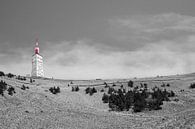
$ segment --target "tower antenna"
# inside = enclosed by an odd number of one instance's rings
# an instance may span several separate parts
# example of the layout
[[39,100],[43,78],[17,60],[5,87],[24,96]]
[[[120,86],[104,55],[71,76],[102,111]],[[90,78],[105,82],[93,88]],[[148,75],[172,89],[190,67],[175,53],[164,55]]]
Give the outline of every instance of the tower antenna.
[[36,38],[36,46],[38,46],[38,38]]

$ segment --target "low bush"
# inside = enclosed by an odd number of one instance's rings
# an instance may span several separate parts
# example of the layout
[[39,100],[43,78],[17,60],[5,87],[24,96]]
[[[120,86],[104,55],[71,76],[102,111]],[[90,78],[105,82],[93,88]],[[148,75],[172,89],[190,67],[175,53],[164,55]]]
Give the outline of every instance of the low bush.
[[190,86],[191,89],[195,88],[195,83],[192,83]]
[[0,71],[0,76],[5,76],[4,72]]
[[19,77],[18,75],[16,79],[24,81],[26,81],[26,77],[23,77],[19,75]]
[[105,93],[104,92],[102,99],[103,103],[108,103],[109,101],[109,95],[108,95]]
[[10,86],[7,91],[8,91],[8,94],[12,96],[15,92],[16,94],[14,87]]
[[109,87],[107,83],[105,82],[104,81],[105,88],[108,88]]
[[94,87],[92,88],[89,87],[85,89],[86,94],[93,95],[95,93],[97,93],[97,91]]
[[104,89],[101,89],[100,92],[104,92]]
[[129,80],[131,81],[128,81],[128,85],[129,87],[133,87],[133,81]]
[[24,85],[22,85],[21,89],[24,90],[29,89],[29,87]]
[[14,74],[10,73],[9,72],[6,76],[9,78],[13,78],[14,76]]
[[120,111],[129,110],[132,106],[133,111],[136,112],[140,112],[146,109],[153,110],[157,110],[161,109],[161,105],[163,104],[163,101],[170,101],[168,97],[174,97],[175,95],[176,94],[172,91],[168,92],[165,88],[165,90],[162,90],[156,87],[153,88],[152,91],[148,91],[147,88],[143,88],[143,87],[147,87],[143,85],[142,88],[134,87],[134,89],[127,92],[126,93],[125,89],[118,89],[118,91],[113,88],[109,88],[108,93],[109,94],[105,94],[104,92],[102,99],[103,103],[108,103],[109,107],[111,110]]
[[77,85],[76,87],[72,87],[72,91],[74,92],[75,90],[75,92],[79,91],[79,87]]
[[1,80],[0,83],[0,95],[4,96],[4,92],[7,88],[7,83]]
[[58,87],[50,87],[49,91],[54,94],[60,93],[60,88]]
[[112,86],[115,87],[116,85],[114,82]]

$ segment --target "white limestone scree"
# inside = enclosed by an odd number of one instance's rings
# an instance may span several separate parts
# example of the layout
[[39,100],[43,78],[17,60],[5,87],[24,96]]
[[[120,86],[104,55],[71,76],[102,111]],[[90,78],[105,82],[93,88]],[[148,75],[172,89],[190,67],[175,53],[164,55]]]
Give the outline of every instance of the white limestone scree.
[[36,39],[36,44],[34,49],[34,53],[32,57],[32,71],[31,76],[34,77],[44,77],[43,62],[43,58],[39,53],[38,39],[37,41]]

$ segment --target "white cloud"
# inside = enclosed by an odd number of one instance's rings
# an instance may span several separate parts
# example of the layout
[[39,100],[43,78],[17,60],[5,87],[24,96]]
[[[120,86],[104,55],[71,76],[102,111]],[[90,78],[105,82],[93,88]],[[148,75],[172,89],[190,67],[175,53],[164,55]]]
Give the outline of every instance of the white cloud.
[[[181,73],[192,72],[195,68],[195,63],[194,59],[195,55],[195,52],[184,53],[180,50],[183,46],[181,44],[179,48],[175,48],[176,42],[166,41],[159,41],[162,43],[151,43],[144,47],[138,49],[134,51],[110,51],[106,53],[101,52],[98,48],[83,41],[79,41],[79,43],[75,43],[72,48],[68,51],[64,51],[53,55],[47,62],[53,62],[48,64],[45,64],[46,68],[46,72],[49,77],[53,76],[58,78],[73,79],[83,79],[106,78],[125,78],[137,76],[138,77],[175,74]],[[191,44],[192,36],[185,42]],[[64,45],[60,45],[61,48]],[[66,42],[63,43],[66,44]]]

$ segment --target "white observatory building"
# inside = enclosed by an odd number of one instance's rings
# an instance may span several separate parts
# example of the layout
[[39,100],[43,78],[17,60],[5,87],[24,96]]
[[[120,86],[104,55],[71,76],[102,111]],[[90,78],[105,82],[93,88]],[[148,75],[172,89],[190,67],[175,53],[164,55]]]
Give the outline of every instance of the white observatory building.
[[36,40],[36,44],[34,49],[34,53],[32,57],[32,71],[31,76],[34,77],[44,77],[43,64],[43,57],[39,54],[40,50],[39,52],[38,40]]

